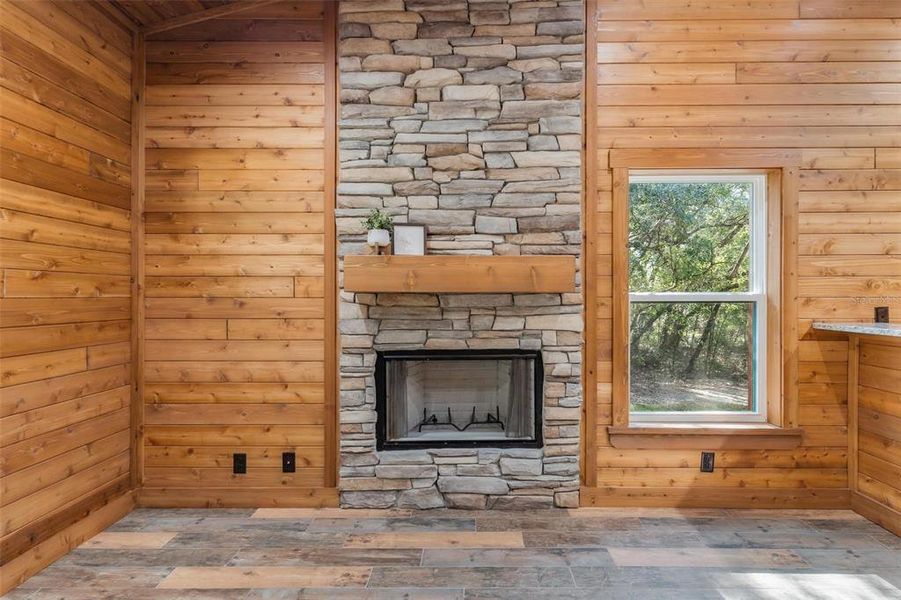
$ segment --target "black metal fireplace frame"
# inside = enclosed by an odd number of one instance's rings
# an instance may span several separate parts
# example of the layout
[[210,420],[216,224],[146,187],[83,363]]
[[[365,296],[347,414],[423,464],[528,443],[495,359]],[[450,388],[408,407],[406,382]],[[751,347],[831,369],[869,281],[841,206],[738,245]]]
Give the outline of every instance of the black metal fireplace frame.
[[[377,420],[376,425],[377,451],[390,450],[444,448],[468,448],[481,447],[504,448],[516,447],[525,448],[541,448],[543,444],[542,430],[543,424],[542,411],[544,396],[543,384],[544,380],[544,372],[541,351],[514,349],[507,350],[481,349],[477,350],[402,350],[378,351],[375,368],[376,404]],[[428,442],[393,441],[387,440],[387,398],[386,381],[387,361],[405,359],[426,360],[479,360],[487,358],[498,359],[531,357],[534,361],[534,431],[531,440],[432,440]]]

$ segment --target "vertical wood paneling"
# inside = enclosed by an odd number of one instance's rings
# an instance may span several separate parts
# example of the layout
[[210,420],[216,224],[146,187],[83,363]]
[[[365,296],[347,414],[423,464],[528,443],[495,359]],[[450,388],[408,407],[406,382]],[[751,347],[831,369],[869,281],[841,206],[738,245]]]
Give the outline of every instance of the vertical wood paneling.
[[[728,485],[755,504],[803,503],[824,505],[846,502],[848,481],[833,477],[835,466],[847,469],[848,427],[839,416],[847,414],[847,352],[831,352],[832,344],[845,347],[842,337],[810,331],[812,320],[867,320],[897,282],[901,234],[895,200],[901,193],[901,176],[895,156],[901,143],[896,115],[901,114],[901,61],[896,3],[859,3],[807,1],[694,3],[598,0],[596,71],[589,73],[588,83],[596,92],[596,142],[587,149],[596,156],[597,176],[593,189],[598,222],[611,222],[611,175],[606,159],[610,150],[654,150],[669,155],[673,167],[680,166],[680,156],[714,149],[726,157],[737,148],[800,154],[799,168],[783,170],[783,305],[782,342],[791,358],[784,366],[782,426],[804,428],[804,442],[789,467],[805,469],[802,490],[792,478],[775,476],[750,494],[751,478],[722,472],[694,479],[690,491],[660,468],[676,455],[656,450],[617,451],[607,443],[607,426],[617,421],[610,409],[610,389],[616,375],[610,361],[612,284],[609,231],[596,231],[597,314],[589,331],[596,355],[597,385],[585,392],[597,415],[597,485],[588,492],[589,502],[671,504],[728,502],[722,492],[708,494],[714,486]],[[677,452],[686,476],[697,469],[697,452]],[[753,466],[786,465],[776,451]],[[831,459],[829,469],[823,468],[812,457]]]
[[[129,94],[131,71],[131,33],[100,14],[88,21],[76,18],[57,2],[11,0],[0,6],[0,18],[3,60],[0,75],[2,102],[2,180],[0,184],[0,342],[3,364],[0,380],[0,468],[0,559],[5,566],[1,593],[66,551],[69,539],[59,534],[129,490],[130,299],[130,254],[131,118]],[[93,12],[96,5],[84,2],[85,10]]]
[[[268,40],[247,40],[243,29],[219,18],[147,37],[145,258],[147,338],[144,357],[144,503],[158,505],[229,505],[232,489],[256,488],[257,504],[317,504],[334,501],[335,471],[335,298],[333,201],[335,189],[335,64],[333,7],[311,2],[308,13],[288,17]],[[297,473],[281,473],[281,454],[286,451],[297,452]],[[240,451],[248,455],[248,474],[232,474],[232,455]],[[260,18],[259,11],[278,9],[278,4],[242,12],[238,20]]]

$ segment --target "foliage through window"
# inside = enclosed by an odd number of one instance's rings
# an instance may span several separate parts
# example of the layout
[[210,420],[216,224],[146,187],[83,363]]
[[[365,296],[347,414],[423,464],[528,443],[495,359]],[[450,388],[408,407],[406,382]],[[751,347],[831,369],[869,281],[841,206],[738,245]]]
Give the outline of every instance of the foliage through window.
[[630,409],[634,420],[762,420],[765,402],[758,401],[765,376],[766,288],[766,176],[753,174],[680,174],[632,174],[629,186]]

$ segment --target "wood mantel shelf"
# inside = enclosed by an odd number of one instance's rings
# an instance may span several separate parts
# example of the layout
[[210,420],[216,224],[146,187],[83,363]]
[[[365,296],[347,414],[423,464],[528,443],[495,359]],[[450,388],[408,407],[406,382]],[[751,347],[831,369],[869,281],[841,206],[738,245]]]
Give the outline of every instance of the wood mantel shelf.
[[427,256],[346,256],[344,262],[344,290],[352,292],[427,293],[559,293],[575,291],[575,256],[485,256],[431,255]]

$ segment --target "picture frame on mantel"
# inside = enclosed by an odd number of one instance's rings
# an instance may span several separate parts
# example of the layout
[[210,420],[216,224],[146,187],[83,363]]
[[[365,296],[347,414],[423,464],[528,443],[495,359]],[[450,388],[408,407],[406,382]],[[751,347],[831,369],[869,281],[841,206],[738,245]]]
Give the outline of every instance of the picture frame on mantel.
[[426,248],[427,230],[425,225],[410,224],[404,223],[394,225],[393,250],[393,255],[424,256],[426,252]]

